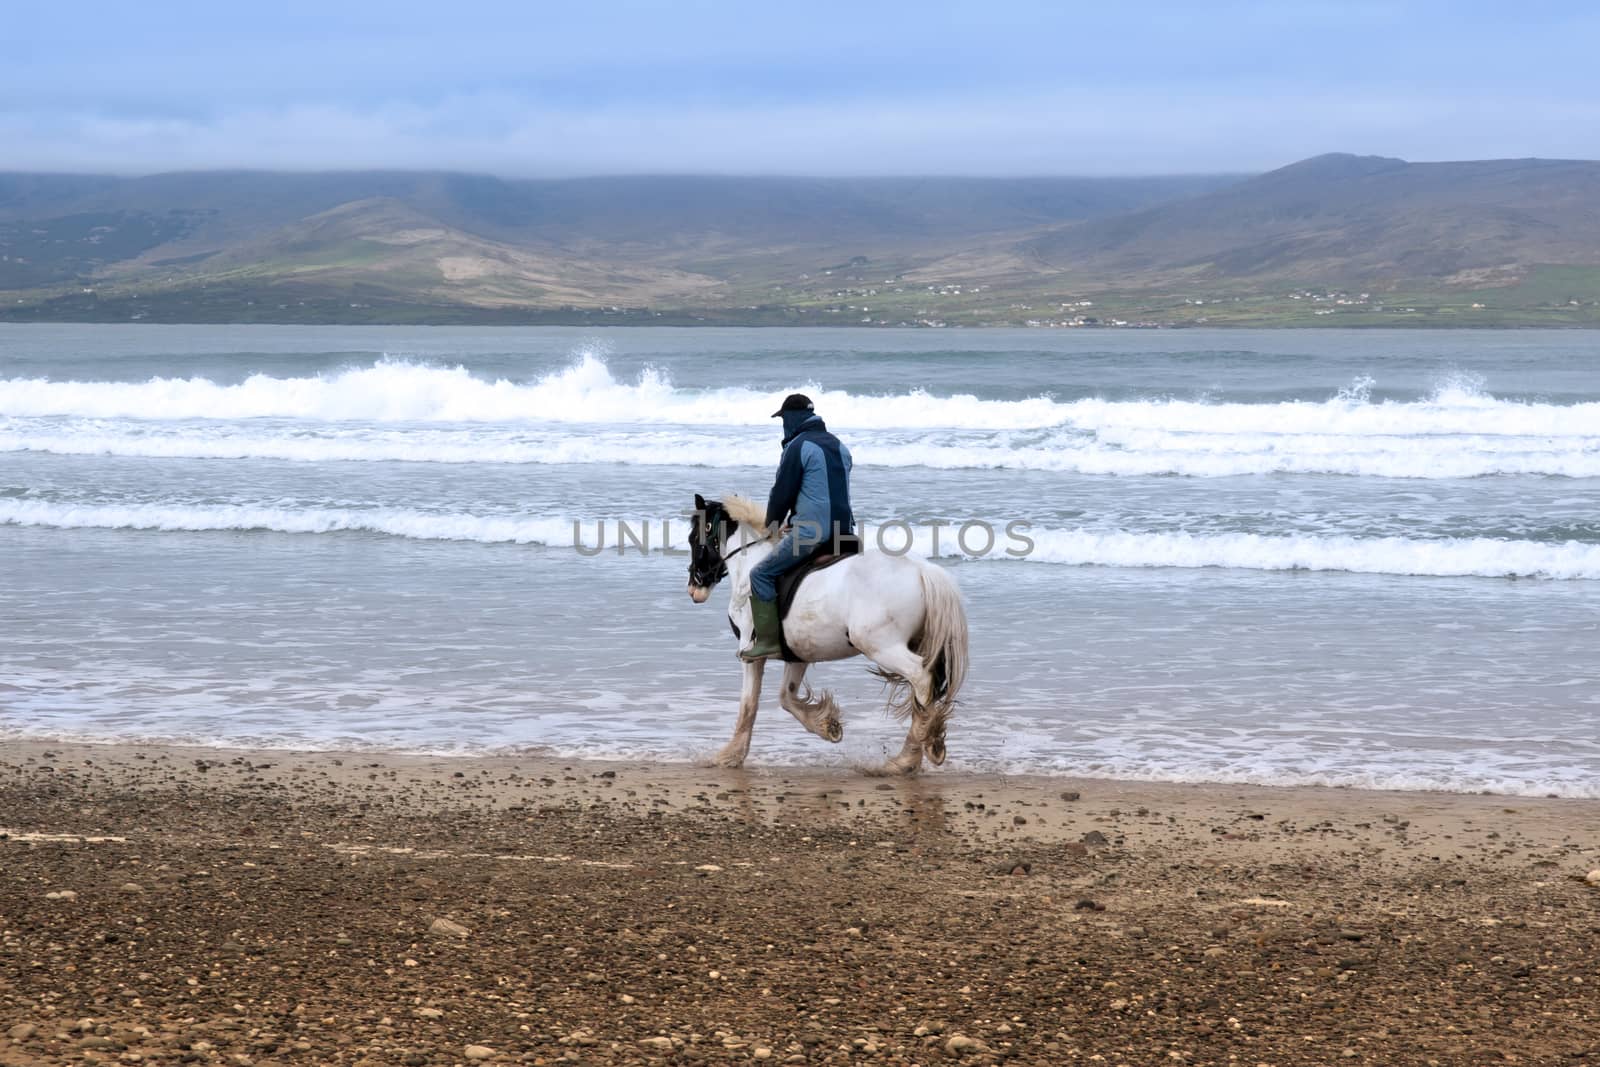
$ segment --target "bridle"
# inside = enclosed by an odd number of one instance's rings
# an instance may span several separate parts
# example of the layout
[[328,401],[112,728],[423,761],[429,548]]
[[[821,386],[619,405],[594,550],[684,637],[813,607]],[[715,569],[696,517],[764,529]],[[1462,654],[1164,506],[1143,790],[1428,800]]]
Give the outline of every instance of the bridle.
[[[727,511],[720,503],[709,502],[705,510],[705,544],[696,546],[689,568],[690,584],[704,588],[711,588],[728,575],[728,561],[754,544],[758,544],[760,540],[748,540],[724,554],[721,532],[724,520],[729,517]],[[717,561],[714,569],[702,569],[698,561],[703,551],[715,556]]]

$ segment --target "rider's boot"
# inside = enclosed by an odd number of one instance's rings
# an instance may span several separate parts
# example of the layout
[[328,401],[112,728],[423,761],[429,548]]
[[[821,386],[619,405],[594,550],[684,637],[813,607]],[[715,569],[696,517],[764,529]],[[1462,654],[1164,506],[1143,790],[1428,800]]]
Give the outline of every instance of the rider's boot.
[[780,622],[776,601],[763,600],[752,597],[751,601],[755,632],[751,647],[741,650],[740,657],[747,662],[753,662],[781,655],[780,634]]

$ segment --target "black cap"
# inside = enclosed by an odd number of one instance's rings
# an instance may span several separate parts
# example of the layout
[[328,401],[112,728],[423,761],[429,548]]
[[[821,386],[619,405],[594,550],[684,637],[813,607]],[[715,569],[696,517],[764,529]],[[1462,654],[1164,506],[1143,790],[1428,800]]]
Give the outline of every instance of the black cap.
[[780,417],[784,412],[793,411],[814,411],[814,406],[810,398],[803,394],[795,393],[785,398],[779,410],[773,413],[772,417]]

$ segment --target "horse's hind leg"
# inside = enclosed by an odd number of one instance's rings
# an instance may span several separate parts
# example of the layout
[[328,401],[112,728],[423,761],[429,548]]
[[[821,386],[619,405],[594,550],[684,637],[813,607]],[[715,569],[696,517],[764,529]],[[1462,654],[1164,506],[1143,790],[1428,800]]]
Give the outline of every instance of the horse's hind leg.
[[903,680],[910,691],[905,700],[907,707],[896,706],[898,710],[909,711],[911,723],[901,752],[886,763],[884,770],[888,773],[911,774],[920,768],[930,723],[929,704],[932,698],[932,677],[919,655],[903,644],[869,650],[867,654],[884,672]]
[[923,743],[916,737],[917,729],[914,723],[906,735],[901,752],[887,761],[881,769],[881,773],[887,775],[911,775],[920,771],[923,755]]
[[785,668],[779,701],[781,706],[788,711],[809,731],[831,742],[840,742],[844,734],[839,718],[839,709],[830,692],[825,690],[820,695],[814,696],[810,686],[804,684],[803,680],[809,664],[802,662],[787,662]]
[[736,768],[742,765],[748,753],[760,698],[765,660],[744,663],[744,676],[738,718],[733,735],[713,760],[714,765],[730,768]]

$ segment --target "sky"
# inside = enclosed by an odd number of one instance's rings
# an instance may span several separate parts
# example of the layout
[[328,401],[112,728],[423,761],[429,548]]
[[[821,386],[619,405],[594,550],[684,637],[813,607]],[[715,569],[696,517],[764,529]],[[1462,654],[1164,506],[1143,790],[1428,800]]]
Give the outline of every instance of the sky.
[[274,169],[427,168],[545,177],[651,173],[835,175],[1107,175],[1258,172],[1331,150],[1429,160],[1516,157],[1600,158],[1600,5],[1581,3],[1370,0],[1075,3],[1007,0],[846,2],[452,0],[448,3],[277,0],[249,4],[180,0],[6,0],[0,7],[0,169],[132,174],[237,167]]

